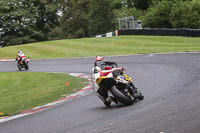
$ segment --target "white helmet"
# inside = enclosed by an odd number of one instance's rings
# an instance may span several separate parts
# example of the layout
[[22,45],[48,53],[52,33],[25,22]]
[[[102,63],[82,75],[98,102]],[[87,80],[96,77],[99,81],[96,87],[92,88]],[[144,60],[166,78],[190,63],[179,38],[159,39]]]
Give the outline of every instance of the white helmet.
[[94,72],[97,73],[102,70],[101,69],[101,68],[97,66],[94,68]]

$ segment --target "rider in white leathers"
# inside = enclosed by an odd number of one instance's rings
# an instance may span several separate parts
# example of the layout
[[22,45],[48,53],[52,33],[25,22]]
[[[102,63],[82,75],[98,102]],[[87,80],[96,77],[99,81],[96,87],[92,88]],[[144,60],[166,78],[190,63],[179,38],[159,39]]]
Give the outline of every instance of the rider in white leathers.
[[19,61],[17,62],[22,64],[21,59],[21,58],[25,57],[24,53],[20,50],[19,50],[17,55],[16,56],[16,61]]

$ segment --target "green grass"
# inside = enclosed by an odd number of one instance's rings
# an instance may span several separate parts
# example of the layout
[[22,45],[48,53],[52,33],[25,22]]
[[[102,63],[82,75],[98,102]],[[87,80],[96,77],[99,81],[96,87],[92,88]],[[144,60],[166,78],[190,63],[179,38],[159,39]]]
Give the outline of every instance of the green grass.
[[[67,74],[50,73],[28,72],[1,72],[0,75],[0,112],[2,112],[7,115],[10,115],[15,114],[21,112],[25,110],[31,109],[37,106],[46,104],[47,103],[57,100],[64,97],[61,95],[68,95],[74,92],[75,92],[83,87],[88,83],[86,79],[79,78],[71,76]],[[66,85],[66,81],[68,81],[69,85],[67,87]]]
[[184,37],[180,37],[158,36],[118,36],[120,37],[102,38],[95,38],[73,39],[61,40],[42,42],[35,43],[23,45],[13,46],[8,47],[0,48],[0,59],[6,58],[7,59],[11,59],[15,58],[15,56],[18,50],[22,50],[26,55],[33,59],[40,59],[57,58],[80,57],[84,57],[100,55],[104,56],[107,55],[124,55],[142,53],[160,53],[171,52],[194,51],[200,51],[200,38]]

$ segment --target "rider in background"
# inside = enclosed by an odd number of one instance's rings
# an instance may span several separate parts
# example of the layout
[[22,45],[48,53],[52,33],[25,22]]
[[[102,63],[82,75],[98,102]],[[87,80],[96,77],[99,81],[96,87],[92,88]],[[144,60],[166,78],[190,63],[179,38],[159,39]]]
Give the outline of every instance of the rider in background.
[[17,55],[16,56],[16,61],[19,61],[17,62],[22,64],[21,59],[26,56],[24,54],[21,50],[19,50]]
[[101,65],[103,61],[103,57],[101,56],[96,56],[96,60],[94,66],[94,67],[98,66],[102,66]]

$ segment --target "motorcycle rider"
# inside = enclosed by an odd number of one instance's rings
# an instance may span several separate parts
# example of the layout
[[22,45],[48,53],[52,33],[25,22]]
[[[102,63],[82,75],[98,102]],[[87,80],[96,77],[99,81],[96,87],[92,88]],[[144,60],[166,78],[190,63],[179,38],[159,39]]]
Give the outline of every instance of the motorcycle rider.
[[16,56],[16,61],[21,64],[22,64],[21,59],[26,56],[24,54],[21,50],[19,50]]

